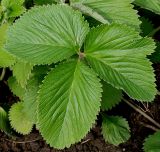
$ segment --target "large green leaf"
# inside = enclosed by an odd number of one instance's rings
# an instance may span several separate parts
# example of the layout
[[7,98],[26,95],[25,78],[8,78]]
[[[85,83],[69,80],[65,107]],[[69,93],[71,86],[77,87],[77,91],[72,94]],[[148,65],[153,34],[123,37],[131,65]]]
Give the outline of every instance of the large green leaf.
[[123,89],[129,96],[135,99],[142,101],[152,101],[156,94],[156,90],[155,79],[152,66],[148,59],[146,59],[146,55],[148,55],[154,52],[155,45],[152,39],[146,38],[141,38],[138,33],[131,28],[124,25],[113,24],[111,25],[103,25],[99,27],[92,30],[88,35],[84,46],[86,59],[92,68],[98,73],[100,77],[113,86],[119,89]]
[[71,0],[71,6],[72,6],[77,9],[82,11],[83,13],[93,17],[94,18],[103,23],[110,23],[114,22],[119,23],[124,23],[133,26],[138,27],[140,23],[139,19],[138,21],[138,16],[136,11],[134,10],[132,4],[131,6],[131,2],[133,2],[133,0]]
[[145,139],[144,146],[143,148],[145,152],[160,152],[160,131],[157,131],[156,133],[152,135]]
[[48,64],[60,61],[69,57],[79,51],[87,34],[89,29],[88,24],[84,20],[80,12],[72,10],[69,6],[65,5],[48,5],[46,6],[42,6],[36,7],[27,12],[24,16],[19,19],[9,30],[8,35],[8,39],[6,49],[13,54],[29,62],[37,64]]
[[23,110],[23,102],[20,102],[13,104],[9,112],[9,115],[10,123],[13,129],[15,129],[17,132],[26,135],[24,134],[29,134],[31,132],[33,125],[33,124],[28,118],[26,114]]
[[95,73],[88,67],[83,63],[79,61],[71,61],[65,64],[61,64],[51,71],[45,79],[39,94],[38,118],[39,124],[39,128],[42,135],[50,145],[56,148],[61,149],[65,147],[69,147],[72,144],[81,140],[85,136],[92,126],[96,119],[96,117],[100,109],[101,85]]
[[122,96],[122,91],[115,88],[111,86],[111,85],[104,82],[103,83],[103,89],[102,98],[101,109],[104,110],[109,110],[111,109],[119,103],[121,102]]
[[122,143],[127,141],[130,137],[130,131],[128,123],[124,118],[117,116],[103,116],[102,129],[102,133],[105,140],[107,142],[117,146],[118,145]]
[[32,64],[20,61],[17,61],[12,67],[13,72],[13,76],[15,77],[17,81],[22,87],[22,88],[26,88],[25,87],[27,83],[27,79],[28,80],[31,74],[32,68],[33,70],[33,66]]
[[7,18],[10,17],[16,17],[21,15],[25,10],[25,7],[24,9],[23,4],[25,0],[2,0],[1,3],[3,10],[5,13]]
[[8,24],[7,23],[0,26],[0,67],[7,67],[12,65],[15,61],[14,57],[10,55],[7,51],[5,51],[3,47],[6,41],[6,32],[8,28]]
[[155,13],[160,14],[160,0],[136,0],[133,2],[143,8],[147,9]]

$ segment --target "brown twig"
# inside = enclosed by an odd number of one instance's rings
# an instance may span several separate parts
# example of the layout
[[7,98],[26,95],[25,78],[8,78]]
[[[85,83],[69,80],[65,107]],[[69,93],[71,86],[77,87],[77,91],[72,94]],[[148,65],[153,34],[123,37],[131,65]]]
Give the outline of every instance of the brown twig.
[[84,144],[90,141],[92,139],[88,139],[82,142],[80,143],[83,144]]
[[147,128],[148,128],[154,131],[158,131],[159,129],[151,125],[141,122],[140,123],[140,124]]
[[3,139],[7,141],[12,142],[17,144],[21,144],[28,143],[35,142],[42,139],[42,137],[40,137],[38,138],[33,140],[25,141],[19,141],[11,140],[4,138]]
[[137,106],[127,100],[123,98],[123,101],[126,103],[136,111],[138,112],[151,122],[156,126],[159,128],[160,128],[160,124],[157,122],[152,118],[144,112]]

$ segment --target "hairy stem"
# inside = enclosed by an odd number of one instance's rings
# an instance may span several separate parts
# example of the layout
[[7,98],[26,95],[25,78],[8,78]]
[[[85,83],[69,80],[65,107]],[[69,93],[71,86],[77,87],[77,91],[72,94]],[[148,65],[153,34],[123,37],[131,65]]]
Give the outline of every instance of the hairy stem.
[[123,101],[131,107],[136,111],[138,112],[151,122],[160,129],[160,124],[157,122],[152,118],[144,112],[137,106],[127,100],[123,98]]
[[0,77],[0,81],[2,81],[5,75],[6,71],[5,67],[4,69],[3,67],[2,72]]

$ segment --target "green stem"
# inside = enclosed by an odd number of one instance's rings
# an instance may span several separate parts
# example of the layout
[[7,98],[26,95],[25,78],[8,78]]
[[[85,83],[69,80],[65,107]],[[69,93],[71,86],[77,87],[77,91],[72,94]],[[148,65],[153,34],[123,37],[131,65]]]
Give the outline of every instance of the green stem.
[[4,69],[3,67],[2,72],[0,77],[0,81],[2,81],[4,78],[6,71],[5,67]]
[[125,99],[122,100],[136,111],[138,112],[151,122],[160,129],[160,124],[157,122],[152,118],[144,112],[137,106],[130,102]]
[[148,34],[149,37],[153,37],[160,29],[160,26],[158,26],[158,27],[153,30],[153,31]]

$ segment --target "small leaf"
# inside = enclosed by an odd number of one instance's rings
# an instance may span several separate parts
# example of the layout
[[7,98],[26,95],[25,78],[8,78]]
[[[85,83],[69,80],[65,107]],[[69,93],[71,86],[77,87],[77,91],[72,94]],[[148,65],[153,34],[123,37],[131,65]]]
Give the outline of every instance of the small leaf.
[[56,2],[56,0],[34,0],[34,3],[37,5],[43,5],[48,4],[52,4]]
[[71,56],[74,54],[78,53],[89,30],[88,24],[84,20],[81,13],[77,11],[72,10],[69,6],[65,5],[45,5],[43,6],[36,7],[24,14],[9,30],[8,35],[8,39],[6,49],[11,53],[22,59],[34,64],[49,64],[58,62]]
[[104,82],[103,83],[103,89],[102,98],[101,109],[104,110],[109,110],[115,106],[119,103],[121,102],[122,96],[122,91],[115,88],[111,86],[111,85]]
[[117,146],[122,143],[126,142],[130,137],[130,131],[128,123],[124,118],[117,116],[103,116],[102,129],[102,133],[105,140],[105,141],[109,143]]
[[5,51],[3,47],[6,41],[6,32],[8,28],[8,24],[7,23],[0,26],[0,67],[8,67],[12,65],[13,63],[14,65],[15,60],[16,59],[12,56],[6,51]]
[[71,0],[71,6],[83,12],[84,14],[89,15],[101,22],[105,24],[108,23],[122,23],[139,28],[140,21],[138,20],[138,16],[136,10],[133,9],[133,5],[130,3],[134,1],[132,0]]
[[64,147],[68,147],[72,144],[81,140],[85,136],[92,126],[96,119],[97,114],[100,110],[101,87],[99,80],[94,72],[82,62],[78,61],[72,61],[59,65],[49,73],[46,77],[40,90],[38,99],[39,103],[38,108],[38,121],[39,129],[42,135],[47,142],[52,146],[59,149],[63,149]]
[[44,79],[44,74],[37,74],[39,75],[35,75],[31,77],[27,84],[25,93],[23,99],[24,111],[28,117],[29,120],[35,124],[36,124],[37,120],[37,106],[38,106],[37,102],[37,98],[39,89],[39,85],[41,84],[43,79]]
[[142,21],[141,28],[142,32],[142,36],[147,36],[154,30],[154,26],[150,20],[146,18],[142,17],[141,20]]
[[145,139],[144,145],[143,148],[145,152],[160,152],[160,131],[157,131],[156,133],[152,135]]
[[24,9],[23,4],[25,0],[2,0],[1,3],[1,4],[3,8],[3,10],[6,14],[8,18],[11,17],[16,17],[21,15],[25,10],[25,7]]
[[134,2],[135,4],[140,6],[141,7],[149,10],[160,15],[160,1],[158,0],[135,0]]
[[17,81],[22,87],[22,88],[26,88],[25,87],[27,83],[27,79],[28,80],[31,74],[32,68],[33,70],[33,66],[32,64],[20,61],[16,61],[18,62],[16,63],[12,66],[13,74],[14,78],[15,77]]
[[8,67],[14,64],[15,62],[15,58],[12,56],[6,51],[0,47],[0,67]]
[[9,112],[9,115],[10,123],[13,129],[14,129],[19,133],[25,135],[30,133],[32,129],[33,125],[31,121],[29,121],[27,117],[25,112],[23,110],[23,102],[17,102],[19,103],[15,103],[14,106],[13,104]]
[[90,31],[86,39],[84,50],[86,58],[91,67],[99,74],[99,76],[114,87],[124,90],[131,98],[136,99],[142,101],[153,101],[156,94],[155,76],[152,68],[151,63],[145,56],[149,55],[154,52],[155,44],[152,39],[148,38],[144,38],[140,37],[138,33],[128,26],[116,24],[110,25],[103,25]]
[[148,57],[152,62],[156,63],[160,63],[160,42],[157,42],[156,45],[157,46],[155,52],[149,56]]
[[0,130],[1,130],[7,133],[11,133],[11,131],[9,123],[8,115],[6,111],[1,107],[0,108]]
[[22,100],[24,96],[25,92],[25,89],[21,87],[21,86],[17,81],[15,77],[11,76],[8,80],[8,85],[13,94],[20,98]]

